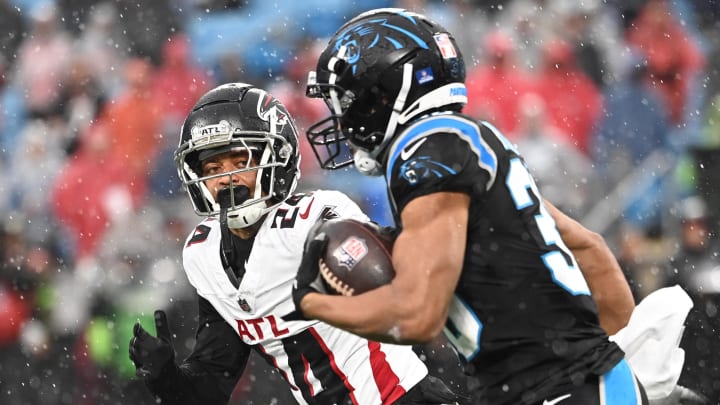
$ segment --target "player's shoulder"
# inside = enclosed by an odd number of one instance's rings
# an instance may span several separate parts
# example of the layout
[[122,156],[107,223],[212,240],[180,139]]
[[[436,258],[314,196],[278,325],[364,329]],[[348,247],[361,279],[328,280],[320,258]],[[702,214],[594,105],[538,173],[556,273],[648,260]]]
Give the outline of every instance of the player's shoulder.
[[470,116],[455,112],[443,112],[441,113],[431,114],[420,118],[408,125],[403,132],[403,137],[412,136],[416,134],[421,134],[426,135],[447,133],[451,134],[474,132],[479,131],[485,124],[481,121],[476,120]]
[[326,219],[338,217],[354,217],[361,218],[366,216],[360,208],[348,195],[341,191],[335,190],[315,189],[317,190],[308,191],[294,194],[281,204],[270,216],[268,224],[270,228],[280,228],[297,227],[304,223],[313,224],[321,219]]
[[336,190],[329,190],[319,189],[314,192],[322,206],[322,207],[318,212],[318,218],[328,219],[336,216],[345,217],[353,217],[357,219],[365,219],[366,215],[355,201],[348,195],[342,191]]
[[309,209],[308,213],[319,213],[330,207],[337,207],[341,208],[349,204],[354,204],[351,198],[345,193],[339,190],[319,189],[294,194],[285,201],[279,208],[287,210],[293,207],[304,207]]
[[312,193],[321,201],[331,203],[345,203],[352,202],[352,199],[344,192],[339,190],[321,189],[317,189]]
[[190,283],[196,288],[207,290],[215,273],[215,269],[222,269],[222,265],[219,254],[221,241],[220,226],[219,222],[216,218],[208,217],[199,222],[190,232],[183,245],[182,252],[183,267]]
[[211,217],[206,217],[192,228],[187,236],[183,245],[183,254],[187,255],[202,249],[198,249],[198,247],[214,243],[214,241],[219,241],[220,237],[220,225],[218,219]]
[[348,217],[363,219],[367,217],[357,205],[343,192],[332,190],[313,190],[292,195],[281,204],[269,213],[255,240],[255,246],[265,246],[276,249],[282,245],[293,250],[295,245],[301,247],[311,229],[317,222],[325,219],[341,217]]
[[457,112],[444,112],[440,113],[432,114],[420,118],[407,125],[396,138],[394,143],[405,146],[419,139],[432,136],[440,137],[443,136],[453,136],[462,139],[478,137],[489,137],[504,138],[505,136],[490,122],[483,120],[478,120],[470,116]]
[[193,240],[193,238],[197,238],[201,235],[209,236],[210,234],[219,229],[220,225],[218,220],[212,216],[204,218],[192,228],[187,236],[185,245],[187,246],[189,242]]
[[465,115],[454,113],[432,114],[418,119],[406,126],[395,138],[389,152],[389,160],[393,161],[399,158],[402,162],[416,151],[429,152],[433,150],[443,151],[448,149],[455,138],[460,139],[468,136],[475,137],[480,136],[482,124]]

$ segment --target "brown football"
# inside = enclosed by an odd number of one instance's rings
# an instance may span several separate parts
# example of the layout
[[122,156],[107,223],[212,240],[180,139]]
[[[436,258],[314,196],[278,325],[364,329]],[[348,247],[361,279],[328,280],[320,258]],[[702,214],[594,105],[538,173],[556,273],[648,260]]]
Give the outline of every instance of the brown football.
[[317,233],[324,232],[328,238],[327,248],[320,260],[320,271],[324,280],[329,288],[329,292],[349,296],[360,294],[391,282],[395,274],[391,257],[393,239],[388,232],[383,232],[381,227],[371,222],[364,222],[352,219],[335,218],[326,221],[317,228]]

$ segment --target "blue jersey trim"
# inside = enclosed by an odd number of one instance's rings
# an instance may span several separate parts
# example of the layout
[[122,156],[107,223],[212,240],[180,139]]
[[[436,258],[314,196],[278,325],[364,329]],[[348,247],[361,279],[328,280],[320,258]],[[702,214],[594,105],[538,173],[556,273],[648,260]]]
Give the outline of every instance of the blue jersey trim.
[[639,405],[636,380],[628,364],[626,359],[623,359],[612,369],[601,377],[604,382],[602,389],[604,389],[605,405]]
[[424,119],[407,129],[394,144],[388,159],[386,173],[386,177],[389,181],[395,163],[400,155],[407,145],[421,138],[437,133],[455,133],[470,144],[473,151],[478,157],[479,165],[490,173],[491,180],[488,186],[493,182],[497,168],[497,158],[495,154],[486,142],[482,139],[479,127],[475,123],[459,117],[453,116],[440,116]]

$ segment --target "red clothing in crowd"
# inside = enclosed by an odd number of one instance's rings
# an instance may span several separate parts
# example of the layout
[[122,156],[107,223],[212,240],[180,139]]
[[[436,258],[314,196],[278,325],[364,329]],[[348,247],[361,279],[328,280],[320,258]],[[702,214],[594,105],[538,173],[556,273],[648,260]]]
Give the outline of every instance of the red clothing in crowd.
[[160,134],[162,111],[154,99],[151,86],[154,78],[153,69],[149,62],[141,59],[129,61],[126,71],[128,87],[117,99],[106,105],[97,122],[106,130],[110,142],[109,159],[123,167],[127,172],[128,184],[134,196],[142,196],[146,193],[149,170],[154,163],[161,141]]
[[58,178],[53,191],[56,216],[74,238],[76,261],[94,254],[113,218],[140,205],[146,194],[148,179],[148,172],[156,157],[159,144],[159,110],[153,101],[149,86],[152,82],[152,66],[146,60],[136,59],[129,61],[125,69],[127,88],[120,96],[105,105],[97,120],[82,136],[80,148],[68,161]]
[[55,216],[73,240],[74,253],[76,261],[89,257],[94,256],[110,223],[114,209],[123,209],[118,205],[130,205],[139,203],[138,195],[134,200],[128,185],[130,172],[118,161],[110,157],[110,140],[102,127],[95,125],[86,133],[77,152],[69,158],[65,166],[61,171],[52,190],[52,200]]
[[628,43],[640,49],[647,59],[647,82],[656,90],[668,109],[669,121],[674,124],[684,123],[685,111],[688,95],[688,86],[693,75],[699,73],[704,66],[705,59],[697,43],[688,34],[680,22],[676,20],[668,3],[663,0],[652,0],[645,5],[631,27],[627,31],[627,39]]
[[601,115],[603,102],[600,90],[590,78],[577,66],[572,48],[564,42],[551,42],[545,49],[543,70],[538,74],[535,85],[537,94],[542,98],[546,106],[549,123],[563,133],[571,144],[575,145],[580,151],[587,154],[594,126]]
[[504,68],[493,66],[479,66],[469,74],[466,82],[468,93],[468,102],[464,110],[466,114],[489,121],[505,134],[511,134],[515,132],[520,117],[519,110],[519,102],[522,95],[528,92],[530,83],[526,74],[515,68]]
[[468,72],[466,83],[468,94],[468,102],[464,109],[464,113],[490,122],[505,134],[509,135],[514,133],[520,118],[519,105],[521,97],[531,90],[531,83],[530,76],[514,63],[512,56],[513,46],[509,37],[501,33],[495,32],[488,35],[484,42],[489,57],[487,62]]
[[163,48],[162,61],[154,76],[153,93],[158,106],[161,110],[165,119],[181,123],[197,100],[207,91],[214,86],[213,79],[200,68],[191,62],[190,43],[184,35],[177,34],[168,40]]

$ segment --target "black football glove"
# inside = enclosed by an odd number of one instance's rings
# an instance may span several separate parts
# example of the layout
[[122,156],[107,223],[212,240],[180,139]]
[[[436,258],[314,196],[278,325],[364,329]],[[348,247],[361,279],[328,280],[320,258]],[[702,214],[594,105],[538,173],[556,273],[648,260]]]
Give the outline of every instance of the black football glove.
[[325,288],[323,282],[321,274],[319,272],[319,261],[328,243],[328,239],[326,233],[320,233],[309,239],[305,245],[302,259],[296,277],[292,292],[293,299],[296,309],[302,313],[300,303],[305,295],[312,292],[325,292]]
[[129,348],[129,356],[135,365],[136,369],[136,375],[143,378],[154,379],[159,377],[163,369],[169,362],[173,362],[175,355],[170,331],[165,312],[161,310],[157,310],[154,314],[157,337],[152,336],[141,326],[139,322],[136,322],[133,329],[133,336],[130,341]]

